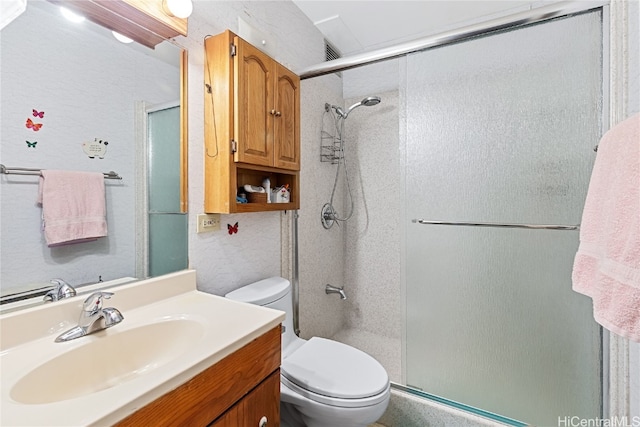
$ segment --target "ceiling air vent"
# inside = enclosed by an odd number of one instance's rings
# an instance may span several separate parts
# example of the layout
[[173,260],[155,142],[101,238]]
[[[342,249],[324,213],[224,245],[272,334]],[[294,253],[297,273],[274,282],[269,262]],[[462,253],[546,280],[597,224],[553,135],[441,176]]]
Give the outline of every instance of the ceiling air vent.
[[[333,46],[325,39],[324,41],[325,45],[325,62],[341,58],[341,55],[337,49]],[[339,72],[334,73],[339,77],[341,78],[343,73]]]
[[341,55],[335,47],[333,46],[325,39],[324,41],[325,43],[325,61],[329,61],[341,58]]

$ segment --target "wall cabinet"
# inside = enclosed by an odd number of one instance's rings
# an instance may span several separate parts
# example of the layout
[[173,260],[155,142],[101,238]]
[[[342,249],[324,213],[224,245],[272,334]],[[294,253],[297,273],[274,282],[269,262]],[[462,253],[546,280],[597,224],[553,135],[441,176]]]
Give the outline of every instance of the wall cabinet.
[[[228,213],[299,209],[300,131],[300,82],[299,77],[261,51],[231,32],[227,32],[205,39],[205,211],[213,213]],[[267,176],[271,182],[271,187],[287,185],[291,192],[290,203],[236,203],[237,188],[247,184],[259,186]]]
[[194,377],[186,383],[147,405],[118,423],[117,427],[185,425],[194,426],[229,427],[259,427],[266,418],[268,427],[277,427],[280,423],[280,377],[281,345],[280,341],[281,327],[279,326],[264,334]]

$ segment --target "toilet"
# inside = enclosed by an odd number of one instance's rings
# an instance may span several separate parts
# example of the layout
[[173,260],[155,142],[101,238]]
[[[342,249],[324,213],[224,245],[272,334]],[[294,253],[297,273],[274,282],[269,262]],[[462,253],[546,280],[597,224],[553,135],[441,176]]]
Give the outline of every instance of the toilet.
[[281,427],[364,427],[375,422],[382,416],[388,405],[390,397],[390,383],[387,373],[380,363],[366,353],[347,345],[332,340],[316,337],[306,340],[300,338],[295,335],[292,321],[293,305],[290,281],[280,277],[272,277],[245,286],[225,295],[229,299],[255,304],[283,311],[287,314],[283,323],[281,377]]

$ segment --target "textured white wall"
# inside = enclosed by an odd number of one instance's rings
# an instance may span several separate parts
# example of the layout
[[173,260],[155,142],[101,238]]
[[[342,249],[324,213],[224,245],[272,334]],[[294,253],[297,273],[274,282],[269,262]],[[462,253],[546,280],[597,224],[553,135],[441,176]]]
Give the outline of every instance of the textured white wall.
[[[40,229],[41,208],[36,203],[39,179],[34,176],[21,177],[4,175],[0,178],[1,216],[1,258],[0,281],[3,290],[34,283],[47,283],[51,278],[60,277],[75,285],[97,280],[100,275],[104,280],[135,275],[134,214],[134,101],[141,100],[154,104],[178,99],[179,69],[117,42],[111,35],[80,29],[91,24],[87,22],[77,26],[62,18],[54,6],[46,2],[30,2],[26,12],[1,31],[2,96],[0,104],[1,130],[0,160],[5,166],[105,172],[113,169],[123,177],[122,181],[106,180],[107,216],[109,235],[94,242],[51,248],[47,247]],[[83,152],[80,144],[96,138],[109,141],[105,159],[91,159]],[[25,128],[27,118],[44,125],[38,132]],[[44,118],[32,116],[32,109],[45,112]],[[37,143],[35,148],[27,147],[26,140]],[[53,8],[55,13],[45,12],[45,7]]]

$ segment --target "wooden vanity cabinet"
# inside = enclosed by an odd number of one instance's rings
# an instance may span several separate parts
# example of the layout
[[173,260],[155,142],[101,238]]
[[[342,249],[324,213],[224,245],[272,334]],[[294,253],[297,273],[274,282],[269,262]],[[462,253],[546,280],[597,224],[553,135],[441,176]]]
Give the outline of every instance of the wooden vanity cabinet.
[[190,380],[119,422],[115,426],[187,426],[236,427],[261,427],[261,419],[268,422],[262,426],[275,427],[280,426],[280,376],[281,346],[280,341],[281,327],[277,326],[202,372]]
[[[212,213],[229,213],[299,209],[300,133],[300,81],[299,77],[261,51],[228,30],[221,34],[207,38],[205,44],[205,211]],[[272,188],[288,183],[291,194],[290,203],[236,203],[236,189],[247,184],[260,186],[265,177],[270,178]]]

